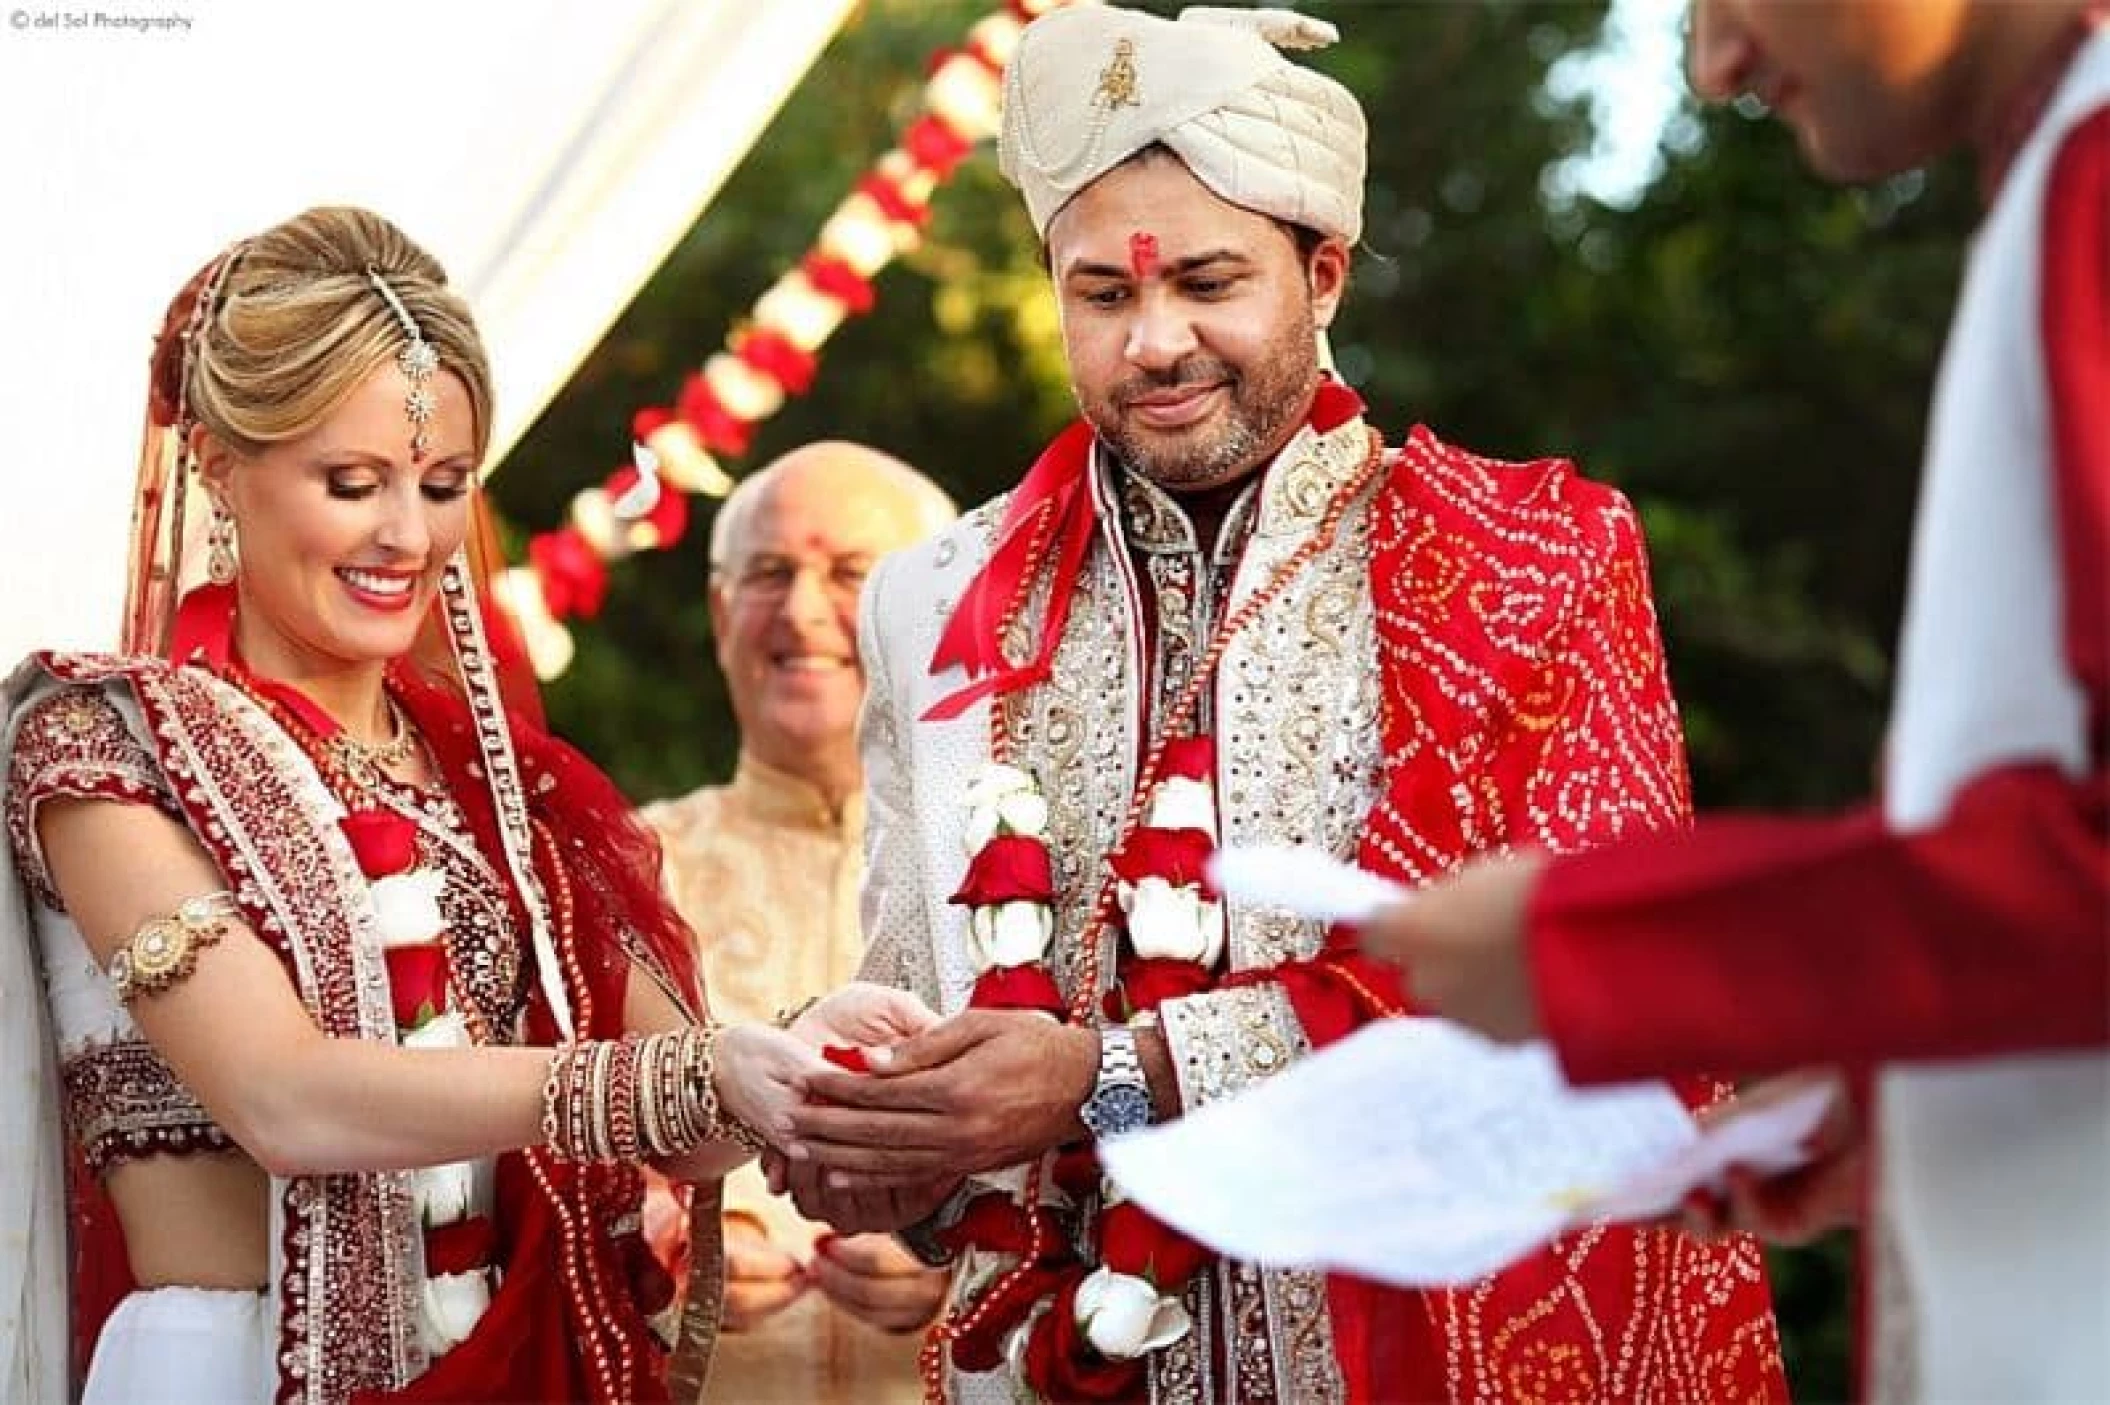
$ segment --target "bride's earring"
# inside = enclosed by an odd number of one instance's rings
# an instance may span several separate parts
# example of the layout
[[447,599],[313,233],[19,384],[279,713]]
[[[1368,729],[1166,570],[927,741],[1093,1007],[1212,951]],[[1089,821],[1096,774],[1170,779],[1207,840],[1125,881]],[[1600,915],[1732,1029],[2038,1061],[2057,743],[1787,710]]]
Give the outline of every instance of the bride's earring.
[[227,585],[234,581],[238,573],[238,563],[234,552],[235,526],[233,518],[223,502],[214,497],[212,504],[208,535],[207,576],[214,585]]

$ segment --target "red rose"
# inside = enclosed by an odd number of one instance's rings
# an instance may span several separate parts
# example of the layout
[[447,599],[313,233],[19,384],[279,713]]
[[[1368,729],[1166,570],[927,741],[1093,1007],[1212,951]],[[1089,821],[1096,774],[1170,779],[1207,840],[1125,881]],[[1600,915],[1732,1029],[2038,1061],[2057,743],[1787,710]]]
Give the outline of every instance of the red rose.
[[1160,878],[1174,886],[1206,883],[1206,863],[1215,846],[1209,834],[1199,828],[1165,829],[1145,826],[1136,830],[1110,860],[1111,868],[1119,878],[1134,884],[1145,878]]
[[465,1272],[492,1264],[496,1245],[495,1227],[489,1217],[473,1216],[442,1226],[428,1228],[423,1231],[427,1276],[434,1276]]
[[[1033,1304],[1054,1289],[1063,1276],[1076,1274],[1075,1261],[1064,1235],[1051,1224],[1043,1230],[1041,1257],[1014,1279],[1001,1276],[977,1305],[973,1326],[953,1340],[951,1357],[960,1370],[989,1371],[1002,1364],[1004,1344],[1012,1328],[1022,1322]],[[987,1192],[972,1199],[959,1222],[938,1236],[955,1254],[969,1246],[1021,1256],[1027,1252],[1032,1229],[1022,1208],[1003,1192]]]
[[1123,964],[1118,985],[1107,993],[1108,1016],[1126,1021],[1135,1014],[1158,1008],[1164,1001],[1202,993],[1213,988],[1216,979],[1211,970],[1197,962],[1167,958],[1133,958]]
[[445,1008],[448,967],[445,949],[438,941],[390,948],[383,952],[390,984],[392,1008],[397,1026],[404,1029],[413,1028]]
[[1213,738],[1205,735],[1175,739],[1167,743],[1162,754],[1158,779],[1175,777],[1206,782],[1213,781],[1215,769],[1215,756]]
[[1161,1294],[1177,1295],[1192,1276],[1213,1257],[1210,1250],[1153,1217],[1132,1202],[1123,1201],[1104,1210],[1098,1220],[1097,1235],[1102,1265],[1118,1273],[1148,1279]]
[[1027,1383],[1050,1402],[1130,1400],[1147,1396],[1145,1360],[1107,1361],[1091,1345],[1076,1320],[1075,1298],[1083,1273],[1081,1268],[1070,1273],[1048,1309],[1034,1325],[1028,1340],[1023,1371]]
[[1022,1322],[1033,1304],[1052,1290],[1064,1274],[1077,1272],[1074,1268],[1057,1268],[1042,1266],[1026,1270],[1001,1291],[994,1286],[982,1301],[987,1308],[978,1314],[972,1326],[960,1332],[952,1341],[951,1356],[955,1366],[964,1371],[985,1372],[995,1369],[1004,1363],[1004,1345],[1012,1329]]
[[[992,1190],[974,1196],[965,1207],[958,1221],[938,1234],[939,1240],[955,1254],[968,1247],[979,1247],[996,1252],[1023,1256],[1029,1246],[1031,1227],[1022,1208],[1008,1193]],[[1050,1233],[1051,1242],[1059,1244],[1062,1237]]]
[[1011,967],[992,967],[977,979],[970,1001],[974,1008],[1039,1010],[1062,1019],[1067,1017],[1067,1002],[1044,965],[1035,963],[1030,965]]
[[1056,897],[1050,857],[1044,842],[1034,837],[1019,835],[999,835],[989,840],[972,858],[960,888],[948,901],[973,907],[1013,901],[1052,903]]
[[1049,1166],[1049,1180],[1074,1201],[1080,1201],[1099,1192],[1102,1174],[1095,1144],[1087,1140],[1069,1145],[1057,1152]]
[[417,830],[415,823],[401,814],[377,807],[352,811],[338,821],[364,876],[373,879],[407,871],[415,863]]
[[853,1073],[869,1073],[869,1065],[863,1050],[855,1046],[826,1045],[820,1050],[822,1057],[828,1062]]

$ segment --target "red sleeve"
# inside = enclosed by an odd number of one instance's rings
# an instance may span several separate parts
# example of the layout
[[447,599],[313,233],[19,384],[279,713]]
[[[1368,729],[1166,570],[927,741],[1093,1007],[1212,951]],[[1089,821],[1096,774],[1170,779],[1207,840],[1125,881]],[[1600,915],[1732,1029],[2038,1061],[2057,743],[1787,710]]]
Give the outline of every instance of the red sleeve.
[[2041,303],[2059,541],[2066,577],[2064,634],[2071,664],[2091,702],[2091,732],[2100,747],[2110,720],[2110,582],[2110,368],[2110,106],[2077,125],[2061,148],[2052,170],[2046,198]]
[[1706,1069],[1753,1073],[1811,1063],[1858,1063],[2102,1045],[2110,1039],[2110,788],[2102,775],[2078,784],[2043,766],[1989,773],[1962,792],[1942,826],[1907,838],[1888,832],[1873,809],[1819,822],[1722,817],[1690,831],[1565,859],[1550,870],[1529,914],[1532,955],[1544,1022],[1571,1076],[1588,1082]]
[[1550,870],[1529,914],[1531,953],[1544,1022],[1571,1075],[1586,1082],[1710,1068],[1757,1072],[1810,1063],[1957,1058],[2110,1044],[2110,782],[2100,747],[2110,712],[2110,581],[2104,570],[2110,531],[2110,109],[2079,123],[2059,150],[2046,194],[2041,311],[2069,662],[2089,698],[2095,773],[2076,781],[2047,766],[2003,768],[1975,779],[1936,829],[1907,837],[1888,832],[1873,809],[1822,822],[1718,817],[1690,832],[1561,861]]

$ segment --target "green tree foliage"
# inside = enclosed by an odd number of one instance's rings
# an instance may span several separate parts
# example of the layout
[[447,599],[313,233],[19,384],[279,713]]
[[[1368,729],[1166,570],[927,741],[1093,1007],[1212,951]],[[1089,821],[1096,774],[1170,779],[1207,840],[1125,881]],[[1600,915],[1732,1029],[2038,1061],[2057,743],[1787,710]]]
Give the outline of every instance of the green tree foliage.
[[[1973,203],[1967,180],[1947,169],[1858,192],[1822,188],[1803,172],[1785,132],[1733,110],[1691,115],[1660,176],[1629,209],[1548,195],[1547,171],[1591,140],[1587,112],[1546,96],[1548,66],[1600,36],[1602,4],[1456,0],[1446,3],[1310,3],[1344,29],[1345,43],[1314,58],[1364,99],[1373,131],[1367,233],[1335,344],[1341,366],[1395,440],[1413,423],[1503,458],[1566,455],[1635,498],[1650,530],[1656,587],[1703,806],[1836,805],[1866,793],[1879,737],[1924,407]],[[555,524],[571,494],[623,459],[633,409],[665,402],[781,270],[803,253],[837,199],[917,112],[925,61],[988,8],[974,0],[867,0],[723,193],[494,481],[500,504],[521,533]],[[1005,488],[1071,411],[1039,250],[1023,213],[986,154],[969,161],[942,193],[926,241],[879,278],[879,306],[829,342],[815,389],[762,426],[742,471],[816,436],[857,437],[916,462],[967,503]],[[618,566],[602,616],[578,627],[579,661],[549,695],[553,721],[641,797],[673,793],[729,772],[735,741],[714,664],[703,586],[708,504],[697,502],[698,521],[681,546]],[[1798,1397],[1840,1399],[1847,1393],[1844,1256],[1838,1245],[1775,1258],[1776,1289]]]

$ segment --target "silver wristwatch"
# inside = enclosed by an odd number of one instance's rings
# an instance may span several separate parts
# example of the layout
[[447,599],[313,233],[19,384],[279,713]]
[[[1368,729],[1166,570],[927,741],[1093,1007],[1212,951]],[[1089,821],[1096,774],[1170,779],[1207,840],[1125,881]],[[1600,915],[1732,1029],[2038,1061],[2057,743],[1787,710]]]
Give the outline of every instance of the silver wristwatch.
[[1153,1111],[1137,1043],[1136,1030],[1126,1026],[1112,1026],[1101,1030],[1100,1062],[1095,1086],[1080,1108],[1080,1118],[1095,1137],[1102,1140],[1141,1130],[1149,1125]]

